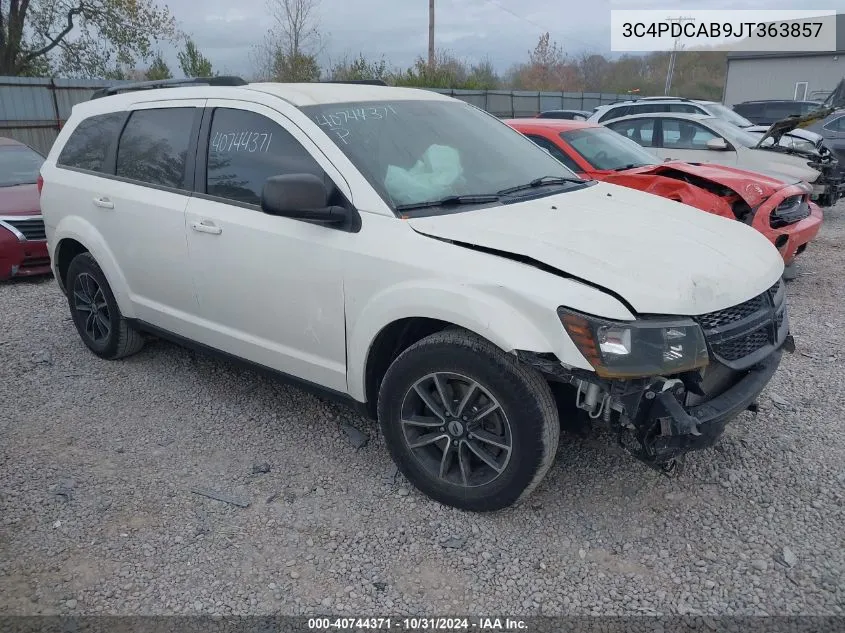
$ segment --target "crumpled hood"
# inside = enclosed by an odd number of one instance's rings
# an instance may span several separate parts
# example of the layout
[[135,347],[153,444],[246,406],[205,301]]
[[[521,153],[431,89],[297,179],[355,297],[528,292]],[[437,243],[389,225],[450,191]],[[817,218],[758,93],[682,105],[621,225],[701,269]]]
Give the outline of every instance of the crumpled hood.
[[644,173],[678,178],[683,174],[690,175],[693,185],[697,179],[705,179],[711,182],[728,188],[741,197],[750,207],[755,207],[781,189],[789,185],[797,183],[800,179],[786,175],[777,176],[760,172],[754,172],[720,165],[713,163],[688,163],[677,161],[671,161],[656,165],[636,168],[623,173]]
[[780,254],[764,236],[742,223],[712,215],[674,201],[607,183],[598,183],[594,186],[530,201],[451,214],[408,219],[412,228],[421,234],[530,258],[560,271],[609,290],[624,298],[637,312],[674,315],[698,315],[733,306],[763,292],[778,280],[784,268]]
[[32,184],[4,187],[0,187],[0,215],[40,215],[40,204],[39,193],[36,185]]

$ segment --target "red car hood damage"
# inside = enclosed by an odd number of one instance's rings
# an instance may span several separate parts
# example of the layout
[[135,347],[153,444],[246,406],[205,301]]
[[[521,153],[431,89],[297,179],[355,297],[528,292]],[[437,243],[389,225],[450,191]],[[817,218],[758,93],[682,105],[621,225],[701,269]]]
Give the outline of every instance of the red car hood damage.
[[40,215],[40,201],[37,185],[33,184],[5,187],[0,187],[0,216],[33,215]]
[[[729,189],[743,199],[750,207],[754,208],[789,184],[793,184],[760,173],[706,163],[694,164],[673,161],[660,164],[635,168],[619,173],[623,175],[661,176],[684,184],[682,178],[695,186],[697,181],[706,180]],[[608,182],[613,180],[602,178]]]
[[736,219],[731,207],[724,199],[697,186],[672,177],[654,173],[650,170],[639,174],[639,168],[631,170],[603,175],[599,179],[605,182],[639,190],[683,203],[694,207],[732,220]]

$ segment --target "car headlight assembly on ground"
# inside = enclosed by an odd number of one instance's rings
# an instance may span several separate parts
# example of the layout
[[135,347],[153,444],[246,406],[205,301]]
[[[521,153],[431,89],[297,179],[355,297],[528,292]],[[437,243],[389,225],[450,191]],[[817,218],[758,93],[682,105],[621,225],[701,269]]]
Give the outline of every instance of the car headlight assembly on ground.
[[704,336],[700,326],[690,319],[647,319],[632,321],[613,321],[587,315],[561,307],[557,310],[564,327],[580,351],[590,363],[599,377],[622,379],[675,374],[705,367],[709,362],[709,356]]

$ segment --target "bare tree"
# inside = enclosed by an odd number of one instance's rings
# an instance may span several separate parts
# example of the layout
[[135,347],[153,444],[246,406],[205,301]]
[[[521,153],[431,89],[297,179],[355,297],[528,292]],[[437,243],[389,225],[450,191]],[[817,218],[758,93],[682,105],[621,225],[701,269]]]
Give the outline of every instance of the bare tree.
[[263,42],[253,48],[252,58],[256,73],[259,78],[286,81],[309,81],[319,77],[320,71],[317,56],[322,49],[321,36],[318,27],[318,12],[320,0],[266,0],[266,7],[273,23],[265,36]]
[[293,57],[306,52],[311,52],[313,47],[319,45],[320,35],[317,27],[319,0],[267,0],[267,9],[274,23],[273,32],[279,38],[286,55]]

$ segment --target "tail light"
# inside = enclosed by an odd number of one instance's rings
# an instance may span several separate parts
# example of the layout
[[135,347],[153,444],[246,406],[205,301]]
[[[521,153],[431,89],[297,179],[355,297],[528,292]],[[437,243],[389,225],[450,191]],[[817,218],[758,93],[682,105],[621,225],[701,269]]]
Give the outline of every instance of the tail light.
[[44,184],[43,177],[39,174],[38,178],[37,179],[37,187],[39,194],[40,195],[42,191],[43,185]]

